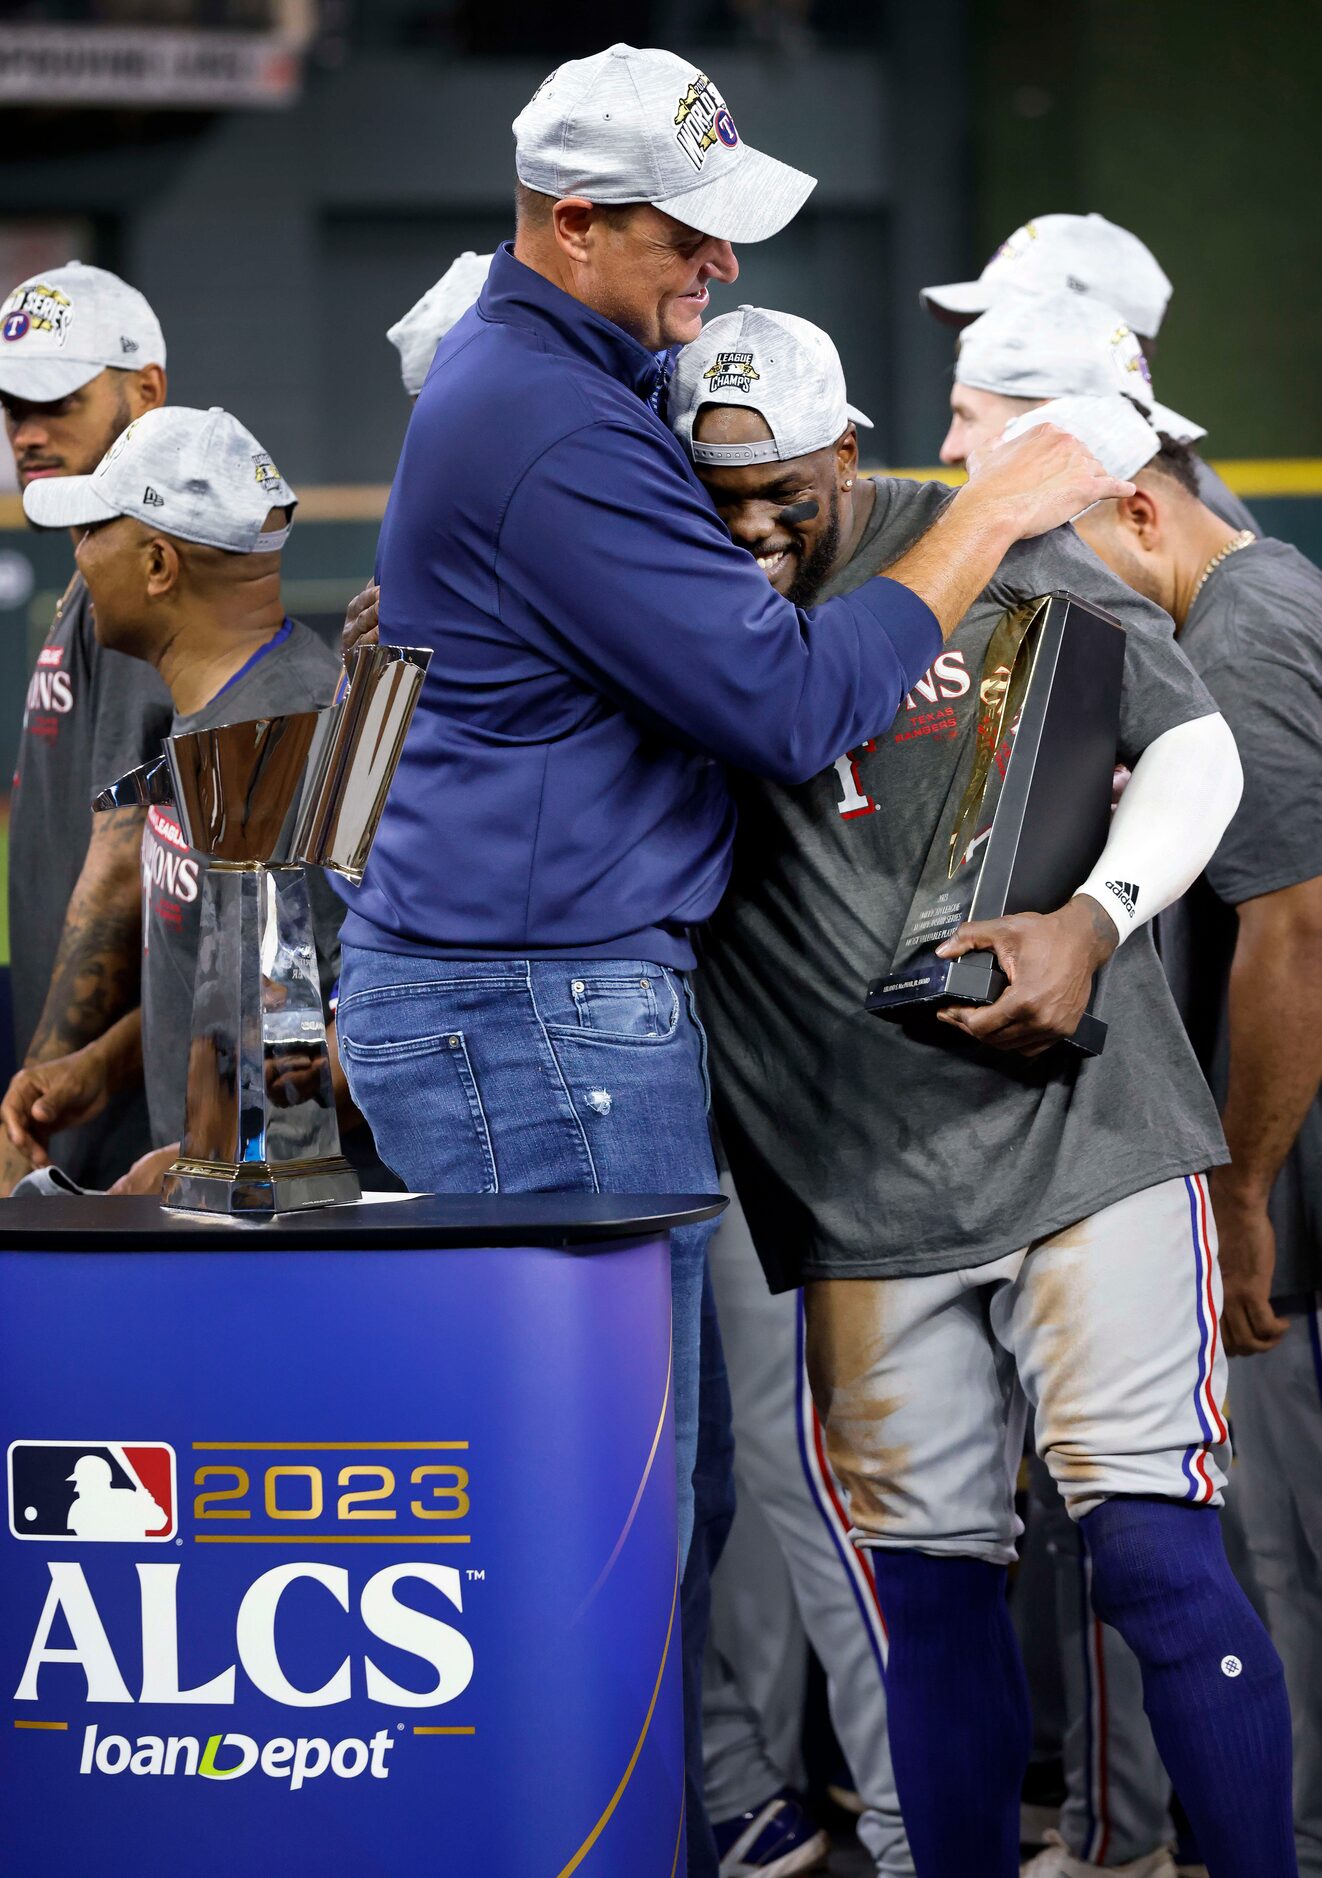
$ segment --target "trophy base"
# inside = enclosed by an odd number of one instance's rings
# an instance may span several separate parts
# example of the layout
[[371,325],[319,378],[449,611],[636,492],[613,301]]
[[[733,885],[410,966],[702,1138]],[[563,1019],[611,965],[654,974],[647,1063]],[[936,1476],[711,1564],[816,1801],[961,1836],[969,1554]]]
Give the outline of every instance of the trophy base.
[[[871,1014],[894,1021],[904,1021],[949,1001],[985,1005],[993,1003],[1007,987],[1008,980],[998,968],[992,954],[981,951],[952,961],[933,959],[918,962],[912,970],[872,981],[864,1004]],[[1086,1010],[1073,1035],[1060,1041],[1090,1058],[1103,1053],[1108,1025]]]
[[358,1175],[342,1156],[299,1161],[235,1163],[210,1161],[181,1157],[170,1166],[163,1184],[161,1205],[165,1209],[231,1216],[289,1212],[308,1208],[352,1204],[362,1199]]

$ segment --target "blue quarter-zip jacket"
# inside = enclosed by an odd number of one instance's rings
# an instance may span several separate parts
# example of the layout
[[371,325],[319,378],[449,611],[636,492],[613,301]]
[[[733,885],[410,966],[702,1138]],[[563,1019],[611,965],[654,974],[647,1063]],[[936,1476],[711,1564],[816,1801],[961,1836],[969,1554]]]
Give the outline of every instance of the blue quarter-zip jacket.
[[508,246],[498,251],[480,300],[442,341],[410,423],[379,540],[380,632],[386,642],[432,647],[433,657],[362,887],[350,893],[343,938],[362,947],[446,956],[617,955],[683,967],[693,963],[687,929],[712,914],[727,880],[735,817],[723,770],[726,763],[787,784],[805,780],[884,727],[941,648],[932,611],[905,587],[882,578],[807,612],[777,594],[746,550],[735,546],[666,425],[649,405],[661,366],[639,342],[516,260]]

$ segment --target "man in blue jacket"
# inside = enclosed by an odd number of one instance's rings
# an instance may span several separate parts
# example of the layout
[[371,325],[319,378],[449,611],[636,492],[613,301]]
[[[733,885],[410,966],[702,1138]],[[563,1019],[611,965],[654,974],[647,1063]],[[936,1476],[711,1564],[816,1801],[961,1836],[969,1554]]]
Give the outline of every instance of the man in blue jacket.
[[[688,997],[689,929],[714,911],[728,874],[734,817],[724,763],[784,782],[804,780],[887,724],[1015,540],[1056,526],[1097,499],[1126,493],[1075,440],[1045,428],[997,452],[889,573],[811,613],[783,598],[729,536],[658,411],[665,350],[697,335],[712,281],[737,278],[732,242],[770,237],[799,209],[814,180],[742,144],[726,103],[707,76],[667,52],[619,46],[553,72],[516,121],[517,239],[497,252],[479,302],[442,341],[412,418],[380,538],[381,638],[433,647],[432,665],[365,881],[345,922],[339,1032],[350,1085],[391,1165],[418,1190],[717,1191],[706,1125],[705,1043]],[[674,1398],[683,1550],[691,1523],[704,1229],[687,1229],[673,1245]],[[733,354],[717,367],[737,376],[748,362]]]

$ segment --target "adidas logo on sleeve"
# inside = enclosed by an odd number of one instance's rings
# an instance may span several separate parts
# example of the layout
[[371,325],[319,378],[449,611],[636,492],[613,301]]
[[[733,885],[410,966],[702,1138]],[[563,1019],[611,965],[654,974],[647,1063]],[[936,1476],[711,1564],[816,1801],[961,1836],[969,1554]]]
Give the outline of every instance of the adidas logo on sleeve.
[[1107,880],[1105,885],[1119,900],[1131,917],[1135,917],[1139,889],[1137,884],[1123,881]]

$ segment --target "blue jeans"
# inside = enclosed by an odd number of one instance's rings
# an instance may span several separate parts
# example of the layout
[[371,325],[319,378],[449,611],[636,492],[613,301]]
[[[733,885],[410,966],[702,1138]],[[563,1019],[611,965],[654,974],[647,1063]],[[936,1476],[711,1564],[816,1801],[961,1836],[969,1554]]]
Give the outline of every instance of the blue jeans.
[[[719,1189],[707,1126],[706,1044],[685,977],[655,963],[617,959],[553,960],[443,960],[344,946],[337,1023],[340,1052],[354,1099],[370,1124],[383,1159],[416,1192],[494,1192],[717,1193]],[[686,1557],[692,1529],[692,1479],[697,1447],[702,1283],[710,1224],[679,1228],[671,1237],[673,1380],[681,1559]]]

